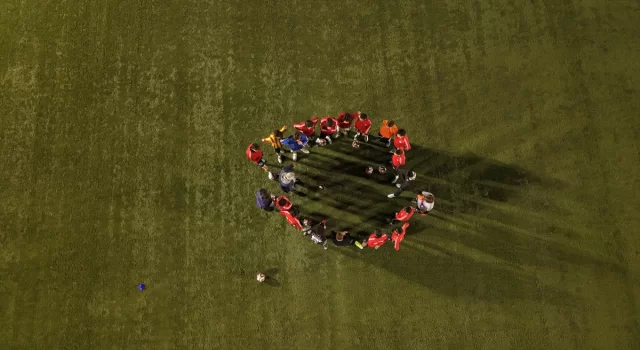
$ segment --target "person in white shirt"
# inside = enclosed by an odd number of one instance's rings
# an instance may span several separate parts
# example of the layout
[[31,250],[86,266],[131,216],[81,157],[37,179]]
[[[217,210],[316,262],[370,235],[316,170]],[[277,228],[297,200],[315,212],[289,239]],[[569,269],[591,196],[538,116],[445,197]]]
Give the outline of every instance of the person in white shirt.
[[420,192],[422,193],[417,194],[416,204],[416,208],[420,213],[420,215],[425,215],[434,208],[435,204],[435,197],[432,193],[425,191]]

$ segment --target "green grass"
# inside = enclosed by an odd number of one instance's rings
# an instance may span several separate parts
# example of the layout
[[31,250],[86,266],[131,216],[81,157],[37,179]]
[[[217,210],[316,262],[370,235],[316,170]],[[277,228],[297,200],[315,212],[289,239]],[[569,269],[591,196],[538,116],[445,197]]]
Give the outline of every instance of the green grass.
[[[177,349],[460,349],[640,349],[639,159],[640,6],[637,1],[412,1],[141,1],[30,2],[0,1],[0,349],[126,348]],[[401,250],[320,249],[291,229],[279,215],[257,210],[253,195],[259,187],[278,188],[244,158],[245,147],[278,126],[344,110],[366,110],[377,125],[389,117],[407,129],[416,149],[409,154],[410,165],[419,171],[420,187],[430,189],[438,197],[434,215],[415,219]],[[300,158],[301,177],[346,181],[349,185],[294,199],[304,213],[330,217],[333,225],[364,232],[375,226],[378,214],[394,211],[410,197],[387,201],[388,186],[363,177],[358,171],[386,154],[367,144],[357,152],[342,142]],[[274,271],[278,287],[255,282],[256,271]],[[142,293],[135,286],[143,281],[149,288]],[[265,146],[267,158],[273,165],[275,157]]]

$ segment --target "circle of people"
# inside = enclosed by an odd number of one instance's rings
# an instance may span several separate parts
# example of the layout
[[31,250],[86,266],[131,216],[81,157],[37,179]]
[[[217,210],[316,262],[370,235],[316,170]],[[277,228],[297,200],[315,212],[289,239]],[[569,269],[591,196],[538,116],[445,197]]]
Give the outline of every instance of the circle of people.
[[[312,145],[322,146],[332,144],[333,140],[341,136],[349,137],[350,132],[354,132],[352,146],[358,149],[360,140],[369,141],[369,134],[372,124],[371,120],[366,113],[359,112],[353,113],[342,112],[335,118],[328,116],[321,118],[315,117],[293,125],[294,134],[284,138],[287,126],[275,130],[261,141],[272,145],[277,157],[278,163],[283,164],[284,146],[288,148],[294,162],[298,159],[298,151],[308,155]],[[325,233],[327,226],[326,220],[314,224],[310,218],[301,219],[297,209],[287,197],[287,193],[296,191],[296,184],[303,185],[293,171],[295,163],[284,166],[278,174],[270,172],[259,143],[251,143],[246,150],[246,157],[265,171],[270,180],[278,181],[284,194],[280,196],[271,195],[263,188],[256,193],[256,203],[259,208],[268,211],[278,210],[288,223],[311,239],[313,243],[322,245],[324,249],[328,249],[328,241]],[[361,249],[367,247],[377,249],[388,241],[393,241],[395,250],[400,250],[400,244],[404,239],[411,218],[416,212],[424,216],[435,207],[435,197],[431,192],[420,191],[410,205],[396,212],[394,216],[387,219],[388,224],[404,223],[401,227],[394,229],[389,236],[380,230],[376,230],[362,242],[352,237],[348,231],[332,232],[331,239],[336,246],[355,246]],[[417,174],[413,171],[404,169],[406,154],[411,148],[405,129],[399,129],[393,120],[383,120],[376,139],[388,147],[394,146],[390,160],[395,176],[392,182],[398,188],[395,192],[387,195],[388,199],[397,197],[415,181]],[[386,173],[386,167],[381,164],[378,168],[379,173]],[[373,174],[373,167],[366,167],[365,174]],[[318,121],[320,121],[320,133],[318,137],[315,131]]]

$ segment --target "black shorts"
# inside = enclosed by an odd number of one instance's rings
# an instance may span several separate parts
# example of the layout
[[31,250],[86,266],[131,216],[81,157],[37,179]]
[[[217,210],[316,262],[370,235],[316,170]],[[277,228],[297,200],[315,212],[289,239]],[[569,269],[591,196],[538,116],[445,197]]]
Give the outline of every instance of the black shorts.
[[274,151],[278,154],[280,154],[281,150],[281,148],[274,148]]
[[321,138],[325,138],[329,136],[331,136],[334,134],[328,135],[330,134],[326,134],[323,132],[321,132],[320,135]]
[[260,159],[260,161],[256,163],[258,166],[263,167],[266,165],[266,161],[264,159]]

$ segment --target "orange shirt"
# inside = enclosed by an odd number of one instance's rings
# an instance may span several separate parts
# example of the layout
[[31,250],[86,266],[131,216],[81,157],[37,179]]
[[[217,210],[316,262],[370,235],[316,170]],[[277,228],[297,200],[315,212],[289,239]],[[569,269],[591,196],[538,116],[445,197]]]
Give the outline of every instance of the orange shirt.
[[397,125],[392,125],[394,126],[390,127],[387,126],[388,120],[384,120],[380,129],[379,132],[382,137],[389,139],[393,137],[398,131]]

